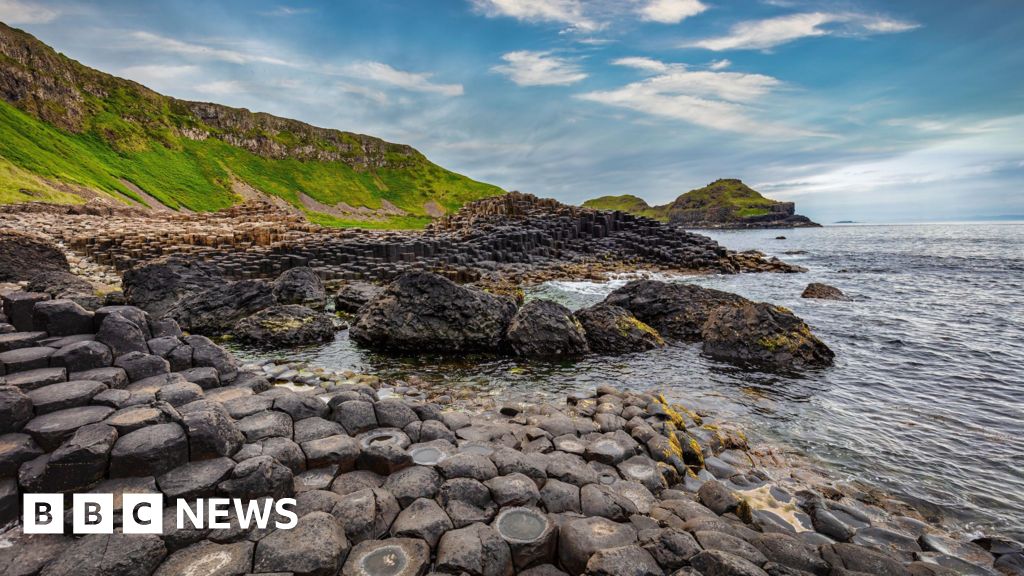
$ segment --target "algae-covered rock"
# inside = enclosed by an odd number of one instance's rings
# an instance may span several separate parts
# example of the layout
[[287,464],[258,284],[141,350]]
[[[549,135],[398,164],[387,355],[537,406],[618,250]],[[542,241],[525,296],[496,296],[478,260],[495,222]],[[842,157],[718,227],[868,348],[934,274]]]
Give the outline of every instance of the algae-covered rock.
[[806,323],[787,309],[769,304],[748,302],[737,306],[723,306],[712,311],[702,330],[704,353],[712,357],[742,364],[749,364],[778,369],[786,369],[829,366],[833,361],[834,353],[812,333]]

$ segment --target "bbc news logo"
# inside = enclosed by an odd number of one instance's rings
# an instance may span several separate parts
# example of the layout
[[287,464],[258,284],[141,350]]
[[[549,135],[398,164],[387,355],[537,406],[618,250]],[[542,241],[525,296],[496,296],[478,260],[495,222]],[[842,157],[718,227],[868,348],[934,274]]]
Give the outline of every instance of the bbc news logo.
[[[175,517],[177,529],[231,529],[231,520],[235,520],[241,529],[247,529],[252,525],[260,529],[266,529],[276,512],[277,519],[273,523],[276,529],[293,529],[299,520],[294,510],[296,503],[294,498],[266,499],[262,501],[221,498],[210,498],[191,501],[177,500]],[[114,519],[116,511],[113,494],[91,493],[72,495],[72,534],[109,534],[114,532]],[[163,494],[125,494],[121,498],[121,527],[124,534],[164,534]],[[23,532],[27,534],[65,534],[65,494],[23,494]]]

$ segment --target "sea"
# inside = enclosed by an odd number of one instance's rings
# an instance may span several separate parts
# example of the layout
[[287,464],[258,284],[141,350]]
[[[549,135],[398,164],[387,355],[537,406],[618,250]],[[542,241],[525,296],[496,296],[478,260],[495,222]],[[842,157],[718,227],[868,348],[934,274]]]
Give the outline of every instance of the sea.
[[[381,374],[385,378],[416,376],[455,391],[504,400],[556,400],[567,393],[605,383],[643,390],[659,388],[694,408],[741,426],[754,443],[768,443],[829,471],[834,478],[860,482],[919,503],[967,535],[1001,534],[1024,541],[1024,222],[883,225],[833,225],[818,229],[702,231],[732,250],[755,249],[808,269],[808,273],[689,276],[653,275],[669,282],[690,282],[785,306],[801,316],[836,353],[835,366],[796,375],[745,370],[701,356],[699,345],[681,344],[654,351],[611,357],[593,355],[576,361],[547,362],[485,356],[394,358],[361,350],[342,332],[333,343],[292,351],[288,356],[327,367]],[[642,270],[606,281],[553,281],[528,289],[527,298],[549,298],[576,310],[600,302],[608,293],[633,278],[652,275]],[[851,301],[807,300],[799,296],[809,282],[822,282],[841,288]]]

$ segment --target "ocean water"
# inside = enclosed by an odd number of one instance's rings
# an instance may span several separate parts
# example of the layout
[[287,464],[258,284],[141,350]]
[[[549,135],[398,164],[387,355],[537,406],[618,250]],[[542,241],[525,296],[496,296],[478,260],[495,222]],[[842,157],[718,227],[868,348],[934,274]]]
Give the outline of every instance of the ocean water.
[[[810,269],[807,274],[754,274],[669,278],[673,281],[691,282],[786,306],[802,317],[837,354],[834,367],[793,376],[743,370],[702,357],[698,345],[678,345],[650,352],[617,357],[592,356],[575,362],[540,362],[482,356],[458,359],[385,357],[360,350],[342,333],[334,343],[294,352],[293,356],[326,366],[376,372],[392,378],[415,374],[445,387],[471,389],[473,394],[535,400],[606,382],[641,389],[659,387],[696,407],[743,426],[753,439],[783,446],[832,471],[835,477],[859,480],[900,495],[908,495],[938,509],[945,518],[968,532],[997,532],[1024,540],[1024,224],[853,225],[808,229],[710,232],[710,236],[733,250],[757,249]],[[530,290],[527,296],[555,299],[574,309],[597,303],[627,279],[604,282],[550,282]],[[801,290],[811,281],[833,284],[853,298],[848,302],[800,299]]]

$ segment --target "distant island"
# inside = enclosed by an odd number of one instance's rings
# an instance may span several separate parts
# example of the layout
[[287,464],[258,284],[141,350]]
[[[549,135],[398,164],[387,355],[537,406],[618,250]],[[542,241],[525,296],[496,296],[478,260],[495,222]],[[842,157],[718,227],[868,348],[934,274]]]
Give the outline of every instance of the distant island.
[[773,228],[816,227],[821,226],[805,216],[795,214],[795,204],[791,202],[781,202],[767,198],[737,179],[719,179],[704,187],[686,192],[667,205],[651,206],[641,198],[631,195],[605,196],[583,202],[584,207],[605,210],[616,210],[650,218],[688,228]]

